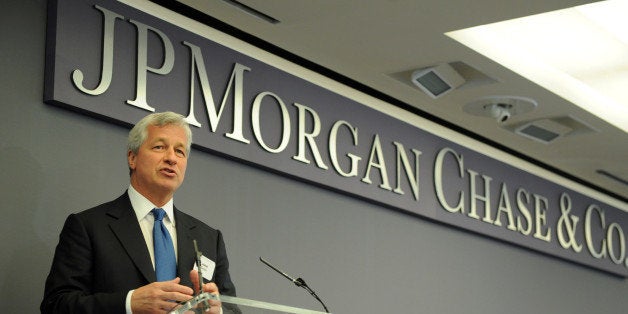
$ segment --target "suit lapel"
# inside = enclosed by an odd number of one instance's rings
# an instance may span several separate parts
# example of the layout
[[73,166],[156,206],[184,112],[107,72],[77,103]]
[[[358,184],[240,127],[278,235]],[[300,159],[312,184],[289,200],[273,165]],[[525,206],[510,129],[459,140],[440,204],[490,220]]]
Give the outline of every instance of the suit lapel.
[[177,273],[181,280],[181,285],[192,286],[189,276],[189,272],[193,269],[195,262],[196,255],[193,242],[194,238],[192,231],[196,228],[196,224],[185,215],[183,214],[175,207],[174,210],[175,220],[177,225],[176,229],[177,235],[177,254],[178,258],[177,267]]
[[[148,283],[156,281],[156,277],[147,247],[143,235],[136,217],[134,213],[127,193],[124,194],[113,202],[112,208],[107,214],[115,219],[110,223],[110,227],[133,262],[144,277]],[[192,286],[189,276],[189,272],[193,269],[196,256],[193,241],[195,239],[192,231],[196,228],[195,222],[180,212],[175,206],[174,210],[177,238],[177,274],[181,279],[181,285]]]
[[125,193],[115,201],[113,207],[107,214],[115,219],[110,223],[110,227],[133,262],[149,284],[156,281],[156,277],[149,253],[142,232],[131,204],[127,193]]

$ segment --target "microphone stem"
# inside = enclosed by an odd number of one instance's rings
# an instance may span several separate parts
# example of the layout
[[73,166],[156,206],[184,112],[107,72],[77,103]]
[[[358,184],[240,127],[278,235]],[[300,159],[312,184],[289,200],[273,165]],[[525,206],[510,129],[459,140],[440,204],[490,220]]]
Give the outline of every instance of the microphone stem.
[[312,295],[323,307],[326,313],[329,313],[329,311],[325,304],[324,303],[312,289],[300,278],[296,280],[299,281],[300,281],[301,287],[302,287]]
[[278,273],[294,283],[296,286],[304,288],[307,291],[318,301],[319,301],[325,310],[326,313],[330,313],[328,309],[324,303],[323,302],[312,289],[308,286],[302,278],[299,278],[295,279],[275,267],[261,257],[259,257],[260,261],[262,262]]

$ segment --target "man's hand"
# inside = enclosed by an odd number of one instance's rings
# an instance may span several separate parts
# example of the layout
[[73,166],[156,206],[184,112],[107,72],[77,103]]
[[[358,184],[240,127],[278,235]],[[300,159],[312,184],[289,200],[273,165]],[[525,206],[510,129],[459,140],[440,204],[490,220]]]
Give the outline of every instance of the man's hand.
[[[219,295],[219,290],[215,283],[211,282],[203,284],[203,292],[211,293],[212,294]],[[222,313],[221,308],[221,301],[210,300],[209,303],[211,308],[208,313],[213,314],[218,314]],[[190,273],[190,278],[194,288],[195,293],[198,293],[199,281],[198,270],[191,270]]]
[[174,301],[182,302],[189,300],[192,296],[193,291],[188,287],[179,284],[180,280],[178,277],[172,280],[161,282],[155,282],[134,290],[131,297],[131,308],[133,313],[164,313],[164,311],[169,311],[177,305]]

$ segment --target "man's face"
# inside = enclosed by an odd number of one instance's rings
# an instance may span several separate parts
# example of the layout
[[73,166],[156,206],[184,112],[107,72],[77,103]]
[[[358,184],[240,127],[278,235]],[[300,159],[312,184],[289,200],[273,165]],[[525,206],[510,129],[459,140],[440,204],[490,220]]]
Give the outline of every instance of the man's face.
[[132,171],[131,178],[131,183],[135,189],[154,203],[161,206],[160,202],[169,200],[177,189],[182,183],[184,179],[187,162],[187,150],[186,152],[187,140],[186,133],[182,127],[174,125],[157,126],[151,125],[147,129],[148,136],[135,155],[132,151],[128,153],[128,163]]

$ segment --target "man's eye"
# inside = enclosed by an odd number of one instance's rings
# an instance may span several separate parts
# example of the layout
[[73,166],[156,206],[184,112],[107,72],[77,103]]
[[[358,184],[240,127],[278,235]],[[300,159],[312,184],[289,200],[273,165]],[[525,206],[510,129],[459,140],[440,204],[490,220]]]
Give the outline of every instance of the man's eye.
[[179,149],[180,150],[176,150],[177,154],[182,157],[185,157],[185,153],[184,151]]

